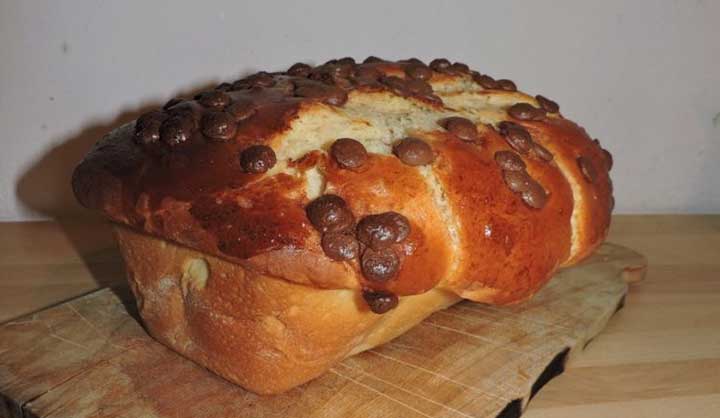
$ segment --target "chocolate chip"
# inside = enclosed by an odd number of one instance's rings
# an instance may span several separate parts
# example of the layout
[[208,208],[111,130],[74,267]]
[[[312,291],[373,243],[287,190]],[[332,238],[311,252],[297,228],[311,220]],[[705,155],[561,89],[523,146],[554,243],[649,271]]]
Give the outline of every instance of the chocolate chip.
[[412,64],[405,67],[405,72],[409,78],[421,80],[428,80],[432,78],[433,72],[432,70],[423,64]]
[[500,87],[498,83],[495,79],[490,76],[477,73],[478,74],[473,74],[473,80],[477,83],[482,87],[486,89],[497,89]]
[[254,145],[244,149],[241,153],[240,158],[241,167],[245,172],[257,174],[258,173],[265,173],[276,164],[276,156],[274,150],[268,146],[264,145]]
[[270,74],[266,72],[259,72],[249,76],[237,81],[232,84],[232,90],[250,89],[251,88],[272,87],[275,83],[274,77]]
[[199,94],[195,96],[195,100],[202,105],[210,109],[222,109],[230,103],[230,96],[221,91],[215,90],[213,91],[208,91]]
[[613,159],[612,155],[608,150],[604,149],[602,149],[603,154],[605,158],[607,165],[607,170],[609,171],[612,169],[613,165]]
[[337,261],[351,260],[358,257],[360,249],[359,243],[352,235],[340,232],[322,234],[321,245],[325,254],[330,258]]
[[354,78],[353,81],[357,87],[366,87],[374,89],[381,89],[384,87],[383,86],[379,81],[371,79],[365,78]]
[[345,77],[335,77],[333,78],[334,86],[338,87],[344,90],[348,90],[352,89],[353,85],[353,83],[351,79],[350,78],[352,70],[353,69],[350,69]]
[[191,114],[176,114],[168,118],[161,124],[160,131],[160,137],[161,141],[170,146],[176,146],[188,140],[192,134],[194,127],[194,122]]
[[160,128],[163,121],[168,117],[165,113],[157,111],[153,111],[144,114],[137,119],[135,126],[135,141],[136,143],[145,145],[155,143],[160,139]]
[[312,70],[308,78],[312,80],[317,81],[330,86],[334,85],[336,81],[332,74],[328,70],[327,72],[327,67],[318,67]]
[[382,215],[387,217],[395,226],[396,232],[396,236],[395,241],[399,243],[405,240],[409,236],[411,228],[409,221],[405,216],[395,212],[386,212]]
[[275,83],[274,77],[270,73],[264,72],[259,72],[248,77],[246,79],[250,85],[250,87],[272,87]]
[[431,103],[434,104],[442,105],[443,103],[442,99],[438,96],[434,94],[422,94],[415,96],[420,99]]
[[475,142],[479,139],[477,127],[476,127],[475,123],[468,119],[461,117],[449,117],[439,121],[441,125],[449,132],[456,136],[460,139],[467,142]]
[[257,110],[256,105],[252,101],[240,99],[232,103],[226,107],[225,112],[232,116],[237,123],[248,118],[255,114]]
[[236,81],[232,83],[230,92],[231,91],[248,89],[251,87],[250,83],[245,80],[246,79],[242,79]]
[[548,112],[551,113],[558,113],[559,111],[559,105],[555,102],[541,95],[537,95],[535,98],[543,109]]
[[161,121],[153,121],[145,124],[142,129],[137,129],[137,123],[134,139],[135,143],[142,145],[148,145],[153,144],[158,142],[160,138],[159,130],[161,125]]
[[524,120],[537,121],[542,120],[546,118],[546,111],[543,109],[537,108],[527,103],[518,103],[513,105],[507,109],[508,114],[514,118],[520,120]]
[[504,121],[498,124],[499,132],[513,149],[524,155],[528,153],[532,148],[534,144],[528,131],[522,126],[512,122]]
[[139,116],[135,125],[135,129],[138,129],[149,123],[158,121],[162,122],[169,117],[165,113],[158,110],[154,110],[143,114]]
[[431,69],[441,72],[450,68],[451,64],[447,59],[443,58],[438,58],[433,60],[432,60],[429,65]]
[[424,62],[417,58],[413,57],[412,58],[404,59],[405,60],[400,60],[399,63],[405,63],[424,66],[425,65]]
[[321,84],[314,83],[312,84],[304,84],[300,85],[295,88],[295,95],[301,97],[322,99],[323,102],[335,106],[341,106],[346,102],[348,97],[346,92],[339,88],[329,86],[325,86]]
[[306,208],[306,213],[308,218],[315,228],[324,233],[347,231],[354,225],[354,218],[345,201],[339,196],[330,194],[326,194],[317,198],[308,204]]
[[362,66],[358,66],[353,69],[352,78],[356,85],[363,86],[382,87],[378,80],[382,76],[382,72],[373,67]]
[[374,56],[369,56],[362,62],[365,63],[375,63],[384,62],[384,60],[378,57]]
[[348,96],[346,92],[342,90],[337,88],[332,88],[334,89],[330,89],[323,101],[324,103],[336,106],[340,106],[347,102]]
[[230,91],[240,90],[244,90],[248,89],[252,87],[249,82],[245,79],[240,79],[232,83],[232,88],[231,86]]
[[307,77],[310,73],[312,69],[310,65],[303,63],[295,63],[287,70],[287,74],[294,76],[301,77]]
[[380,78],[381,82],[391,90],[397,94],[403,96],[410,94],[406,80],[402,78],[395,76],[384,76]]
[[538,143],[534,143],[530,151],[531,155],[535,156],[541,160],[547,162],[553,161],[553,154],[543,146]]
[[406,217],[396,212],[386,212],[379,214],[366,216],[357,224],[357,236],[359,241],[377,250],[381,249],[402,241],[409,235],[410,229],[410,224]]
[[337,64],[346,65],[354,65],[356,62],[354,58],[350,57],[345,57],[338,60],[337,59]]
[[215,87],[215,90],[222,91],[227,91],[231,90],[232,86],[232,85],[226,82],[223,82]]
[[201,129],[204,135],[213,140],[226,141],[234,137],[236,130],[236,123],[234,117],[228,113],[217,111],[211,111],[203,115],[201,122]]
[[393,148],[393,153],[405,164],[413,166],[427,165],[433,162],[435,158],[431,147],[425,141],[411,137],[407,137],[395,144]]
[[469,67],[466,64],[458,62],[454,62],[450,67],[449,70],[452,72],[462,74],[468,74],[470,71]]
[[353,84],[349,79],[345,78],[335,78],[334,81],[335,86],[336,86],[344,90],[348,90],[352,88]]
[[170,99],[163,107],[163,110],[167,110],[172,107],[178,104],[183,102],[183,99],[179,98],[172,98],[174,99]]
[[352,67],[333,64],[331,65],[326,64],[322,66],[313,69],[308,78],[312,80],[318,81],[331,86],[336,85],[340,81],[347,77],[349,77],[352,71]]
[[503,171],[503,177],[506,184],[510,190],[516,193],[520,193],[523,201],[532,208],[538,209],[544,207],[548,198],[547,194],[540,184],[529,176],[524,170],[520,171]]
[[531,184],[534,180],[524,171],[503,171],[503,178],[506,184],[510,190],[517,193],[521,193],[530,190]]
[[514,82],[510,80],[506,79],[501,79],[496,81],[499,89],[507,91],[513,92],[517,91],[517,88]]
[[584,177],[588,182],[593,183],[596,181],[597,173],[590,159],[584,156],[577,157],[577,163]]
[[398,256],[392,248],[386,248],[379,250],[375,250],[370,247],[366,248],[361,257],[361,269],[365,277],[369,280],[379,282],[385,282],[393,278],[397,275],[400,265],[400,261]]
[[355,169],[360,167],[366,162],[368,157],[367,152],[363,144],[356,140],[351,138],[340,138],[333,143],[331,147],[330,152],[333,157],[342,168],[351,169]]
[[494,158],[499,167],[503,170],[508,171],[525,171],[526,165],[519,155],[511,151],[498,151],[494,154]]
[[383,314],[397,307],[399,301],[397,296],[394,294],[389,292],[364,289],[362,293],[363,298],[372,312],[379,314]]
[[173,106],[166,111],[171,116],[175,116],[182,117],[186,118],[190,120],[194,126],[196,119],[199,115],[196,107],[192,103],[187,101],[184,101],[180,103]]
[[339,64],[326,66],[322,69],[334,79],[339,78],[346,78],[350,76],[353,68],[352,65],[337,63]]
[[352,76],[355,79],[364,79],[376,81],[383,75],[377,68],[364,66],[358,66],[353,69]]
[[433,93],[432,87],[429,84],[422,80],[409,78],[405,79],[394,76],[381,77],[380,81],[395,93],[402,96],[415,95],[427,95]]
[[539,183],[531,179],[527,190],[523,191],[521,196],[523,201],[532,208],[539,209],[543,208],[547,204],[548,196],[546,192]]
[[408,79],[405,80],[407,92],[413,95],[427,95],[433,93],[432,87],[426,82],[422,80],[416,79]]

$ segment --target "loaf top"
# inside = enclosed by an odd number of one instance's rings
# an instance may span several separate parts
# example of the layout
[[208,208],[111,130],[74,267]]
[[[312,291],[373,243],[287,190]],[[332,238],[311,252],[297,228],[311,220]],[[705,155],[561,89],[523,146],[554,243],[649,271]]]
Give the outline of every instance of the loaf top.
[[469,299],[494,303],[514,302],[531,296],[558,267],[580,261],[602,242],[607,232],[613,201],[609,174],[613,157],[581,128],[561,115],[557,103],[540,95],[533,97],[518,91],[513,81],[496,79],[469,69],[465,64],[436,59],[428,65],[416,59],[391,62],[372,57],[359,64],[347,57],[314,67],[299,62],[284,72],[260,72],[197,95],[193,100],[171,99],[165,106],[109,133],[93,147],[73,173],[73,188],[80,204],[103,212],[110,220],[239,264],[253,272],[321,288],[361,288],[373,310],[382,311],[397,301],[396,295],[419,294],[437,286]]

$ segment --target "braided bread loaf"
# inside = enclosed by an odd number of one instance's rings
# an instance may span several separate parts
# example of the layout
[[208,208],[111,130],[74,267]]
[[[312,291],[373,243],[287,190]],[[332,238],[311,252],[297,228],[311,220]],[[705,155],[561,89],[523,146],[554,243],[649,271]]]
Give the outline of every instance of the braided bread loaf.
[[466,65],[437,58],[428,66],[415,58],[394,63],[371,57],[361,64],[348,57],[316,67],[297,63],[284,73],[258,73],[187,100],[173,99],[162,108],[112,132],[95,145],[73,174],[73,188],[82,205],[104,212],[116,225],[116,233],[143,321],[157,340],[230,380],[258,393],[278,393],[314,378],[341,359],[396,337],[433,312],[462,299],[503,305],[528,299],[561,267],[572,264],[590,254],[606,236],[612,207],[611,156],[579,126],[561,116],[556,102],[519,93],[511,80],[499,80],[470,70]]

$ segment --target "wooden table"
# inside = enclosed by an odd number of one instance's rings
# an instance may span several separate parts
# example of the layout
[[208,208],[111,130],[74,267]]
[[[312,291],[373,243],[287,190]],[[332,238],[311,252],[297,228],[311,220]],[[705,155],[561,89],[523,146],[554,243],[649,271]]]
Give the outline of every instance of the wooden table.
[[[532,402],[524,417],[720,417],[720,216],[626,216],[614,217],[610,240],[640,251],[648,257],[650,265],[646,280],[630,289],[627,306],[613,318],[605,331],[591,343],[587,350],[564,374],[550,382]],[[93,218],[59,223],[45,222],[0,224],[0,322],[28,313],[101,287],[124,282],[123,269],[107,225]]]

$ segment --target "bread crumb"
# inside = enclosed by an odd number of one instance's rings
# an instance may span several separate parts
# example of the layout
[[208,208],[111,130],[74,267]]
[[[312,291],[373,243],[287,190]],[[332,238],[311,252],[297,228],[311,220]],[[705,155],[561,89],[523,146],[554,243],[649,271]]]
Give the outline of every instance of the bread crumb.
[[190,290],[198,291],[205,289],[209,275],[209,267],[207,261],[202,258],[194,258],[186,260],[183,264],[183,274],[181,278],[181,285],[184,297],[185,295],[186,298]]

